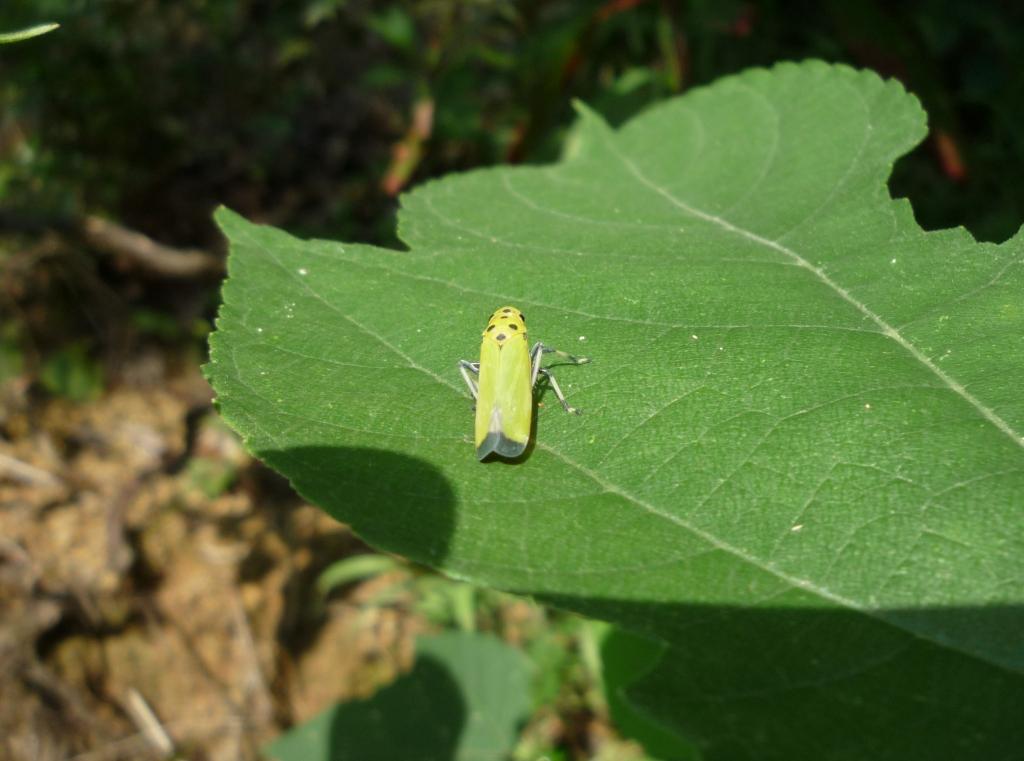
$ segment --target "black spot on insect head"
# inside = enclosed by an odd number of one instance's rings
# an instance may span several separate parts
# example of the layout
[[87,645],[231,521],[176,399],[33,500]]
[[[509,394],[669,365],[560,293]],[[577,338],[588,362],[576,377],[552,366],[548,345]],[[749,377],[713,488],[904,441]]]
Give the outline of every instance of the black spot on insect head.
[[524,322],[525,324],[525,316],[520,311],[519,316],[520,320]]
[[500,341],[504,341],[507,337],[504,333],[500,333],[496,335],[496,340]]
[[495,329],[497,325],[493,324],[491,324],[487,327],[485,332],[489,332]]
[[509,329],[514,330],[518,330],[518,326],[516,324],[512,323],[511,322],[508,326]]
[[508,313],[512,311],[512,309],[510,308],[506,308],[502,309],[503,314],[504,313]]

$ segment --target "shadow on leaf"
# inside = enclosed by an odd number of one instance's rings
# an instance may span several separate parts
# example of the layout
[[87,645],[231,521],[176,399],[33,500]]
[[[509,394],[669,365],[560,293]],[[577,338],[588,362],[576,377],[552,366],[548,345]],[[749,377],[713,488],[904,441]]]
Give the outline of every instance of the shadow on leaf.
[[[1018,606],[880,611],[872,614],[843,610],[651,604],[545,596],[545,602],[599,618],[628,621],[636,633],[614,630],[602,642],[602,662],[622,701],[611,700],[612,715],[622,730],[642,741],[654,740],[666,759],[694,758],[649,720],[653,719],[693,741],[706,761],[860,759],[908,761],[912,759],[1015,758],[1024,744],[1024,725],[1018,720],[1024,699],[1020,641],[1024,610]],[[1007,657],[989,660],[938,641],[973,626],[990,653],[1002,653]],[[911,622],[934,633],[930,640],[915,636],[903,627]],[[640,635],[656,632],[670,644]],[[1015,641],[1017,664],[1011,662]]]
[[270,450],[257,452],[260,458],[279,472],[288,474],[292,485],[303,498],[321,507],[339,521],[350,523],[353,512],[359,515],[357,531],[366,542],[421,562],[440,563],[446,557],[453,527],[454,493],[451,485],[436,467],[420,459],[381,449],[328,446],[307,446],[277,451]]

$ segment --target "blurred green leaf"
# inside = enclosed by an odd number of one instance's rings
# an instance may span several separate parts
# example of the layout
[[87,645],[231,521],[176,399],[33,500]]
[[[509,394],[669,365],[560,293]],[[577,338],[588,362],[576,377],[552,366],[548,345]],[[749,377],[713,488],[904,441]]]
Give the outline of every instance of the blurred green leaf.
[[266,749],[267,755],[280,761],[505,761],[528,711],[527,686],[529,664],[520,652],[487,635],[458,633],[421,638],[417,644],[417,660],[413,670],[367,700],[341,703],[275,740]]
[[412,50],[416,42],[416,30],[412,18],[407,12],[397,5],[393,5],[383,12],[369,17],[367,23],[368,27],[395,48],[407,52]]
[[91,357],[82,344],[72,344],[57,351],[47,358],[41,370],[39,378],[43,386],[52,394],[78,402],[84,402],[97,398],[104,388],[104,375],[102,366]]
[[356,581],[362,580],[402,568],[406,565],[398,560],[387,555],[371,553],[353,556],[337,561],[326,568],[319,576],[317,580],[317,587],[323,595],[338,587]]
[[641,743],[648,757],[662,761],[688,761],[702,758],[699,750],[668,729],[665,725],[633,705],[626,696],[626,689],[656,667],[664,652],[663,645],[614,627],[605,627],[600,637],[601,674],[612,723],[623,736]]
[[228,491],[234,483],[237,476],[237,467],[232,463],[223,460],[203,457],[190,457],[187,463],[185,476],[188,484],[210,499],[215,499]]
[[59,28],[60,24],[56,23],[46,23],[37,25],[14,32],[4,33],[0,33],[0,44],[6,44],[20,41],[46,34]]
[[315,0],[307,5],[304,15],[304,21],[307,27],[313,27],[323,22],[334,18],[338,12],[346,6],[348,0]]
[[170,341],[181,337],[185,331],[176,319],[167,313],[152,309],[141,307],[132,311],[132,320],[136,329],[142,334],[154,336],[163,340]]
[[417,579],[415,586],[415,609],[436,627],[452,627],[467,631],[475,630],[476,609],[475,604],[475,590],[472,585],[432,574],[426,574]]
[[285,66],[293,64],[311,55],[314,51],[314,47],[308,39],[300,37],[293,37],[283,41],[279,47],[277,53],[277,64],[281,66]]
[[17,331],[8,329],[8,325],[0,325],[0,385],[20,375],[24,367],[24,360],[22,351],[17,340]]
[[408,80],[408,74],[407,70],[397,66],[385,64],[368,67],[362,75],[362,83],[369,88],[377,88],[381,89],[395,87],[407,84]]
[[611,125],[620,124],[639,112],[645,107],[668,93],[660,83],[659,78],[648,68],[630,68],[614,79],[609,85],[596,94],[591,104]]

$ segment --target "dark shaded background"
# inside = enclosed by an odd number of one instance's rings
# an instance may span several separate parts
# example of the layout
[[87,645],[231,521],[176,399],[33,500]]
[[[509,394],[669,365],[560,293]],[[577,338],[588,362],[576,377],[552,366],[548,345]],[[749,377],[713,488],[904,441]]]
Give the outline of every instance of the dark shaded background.
[[[191,700],[221,724],[245,716],[234,746],[182,728],[199,758],[255,757],[257,745],[339,695],[387,680],[407,659],[416,619],[382,617],[391,632],[348,641],[342,615],[308,598],[316,574],[337,557],[367,551],[355,538],[300,507],[288,488],[248,458],[210,412],[209,391],[197,374],[216,307],[224,251],[210,214],[219,203],[297,234],[393,245],[398,193],[425,179],[478,166],[555,160],[578,97],[618,124],[648,104],[752,66],[813,57],[868,68],[899,79],[922,100],[932,127],[926,142],[898,163],[890,185],[895,196],[908,196],[925,229],[964,225],[982,240],[1001,241],[1015,233],[1024,215],[1024,6],[1014,2],[750,2],[429,0],[395,3],[346,0],[3,0],[0,31],[57,20],[57,32],[0,48],[0,563],[0,618],[19,622],[0,648],[1,671],[15,675],[0,696],[0,735],[28,745],[70,726],[52,746],[54,757],[121,742],[136,730],[124,690],[139,688],[163,719]],[[540,746],[567,759],[587,758],[602,731],[591,703],[562,691],[561,705]],[[340,669],[329,642],[347,641],[362,678]],[[236,553],[226,566],[203,549],[212,537]],[[495,629],[507,634],[517,608],[497,605]],[[219,631],[227,609],[241,628]],[[195,674],[181,666],[182,652],[195,655]],[[330,675],[331,687],[317,687],[316,673]],[[238,641],[229,657],[215,649]],[[206,702],[205,683],[219,685]]]
[[[552,161],[572,116],[570,99],[582,98],[618,124],[650,103],[750,66],[814,57],[866,67],[900,79],[923,100],[933,128],[926,143],[899,164],[891,183],[894,194],[910,196],[920,223],[927,229],[963,224],[982,240],[1000,241],[1014,233],[1024,213],[1024,79],[1017,55],[1024,47],[1024,9],[1016,3],[857,2],[684,2],[621,0],[591,4],[558,0],[390,3],[359,0],[212,0],[76,2],[6,0],[0,22],[6,29],[49,19],[64,24],[56,34],[4,48],[0,56],[3,112],[0,134],[0,230],[40,233],[86,213],[99,213],[166,244],[219,251],[222,244],[209,216],[217,203],[301,234],[395,245],[393,222],[397,192],[429,177],[493,163]],[[40,298],[58,301],[64,320],[4,319],[3,334],[37,365],[52,350],[76,338],[89,353],[132,350],[133,331],[109,330],[110,323],[140,322],[158,333],[203,332],[193,321],[213,314],[216,277],[209,277],[192,293],[171,293],[129,263],[94,259],[95,250],[79,251],[49,262],[43,269],[71,269],[81,281],[72,304],[4,257],[22,286],[6,293],[24,309]]]

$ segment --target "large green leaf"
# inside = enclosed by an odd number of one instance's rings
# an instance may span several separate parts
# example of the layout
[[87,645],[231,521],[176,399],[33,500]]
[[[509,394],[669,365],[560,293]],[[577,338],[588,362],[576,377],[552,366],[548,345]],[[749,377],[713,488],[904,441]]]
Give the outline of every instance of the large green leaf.
[[[708,759],[1017,758],[1024,740],[1024,438],[1024,244],[1020,235],[1000,246],[977,243],[962,229],[925,233],[915,224],[909,204],[889,198],[885,184],[893,162],[925,134],[924,113],[900,85],[842,67],[808,63],[746,72],[658,106],[614,132],[585,108],[562,163],[476,171],[425,185],[404,198],[399,232],[411,251],[302,240],[219,213],[233,251],[209,371],[223,413],[255,453],[290,478],[297,489],[379,546],[474,581],[532,594],[666,642],[666,655],[632,695],[699,744]],[[547,394],[533,451],[522,464],[475,462],[470,404],[454,361],[473,356],[486,315],[505,302],[525,310],[533,338],[595,358],[592,365],[559,368],[559,378],[583,417],[566,416]]]

